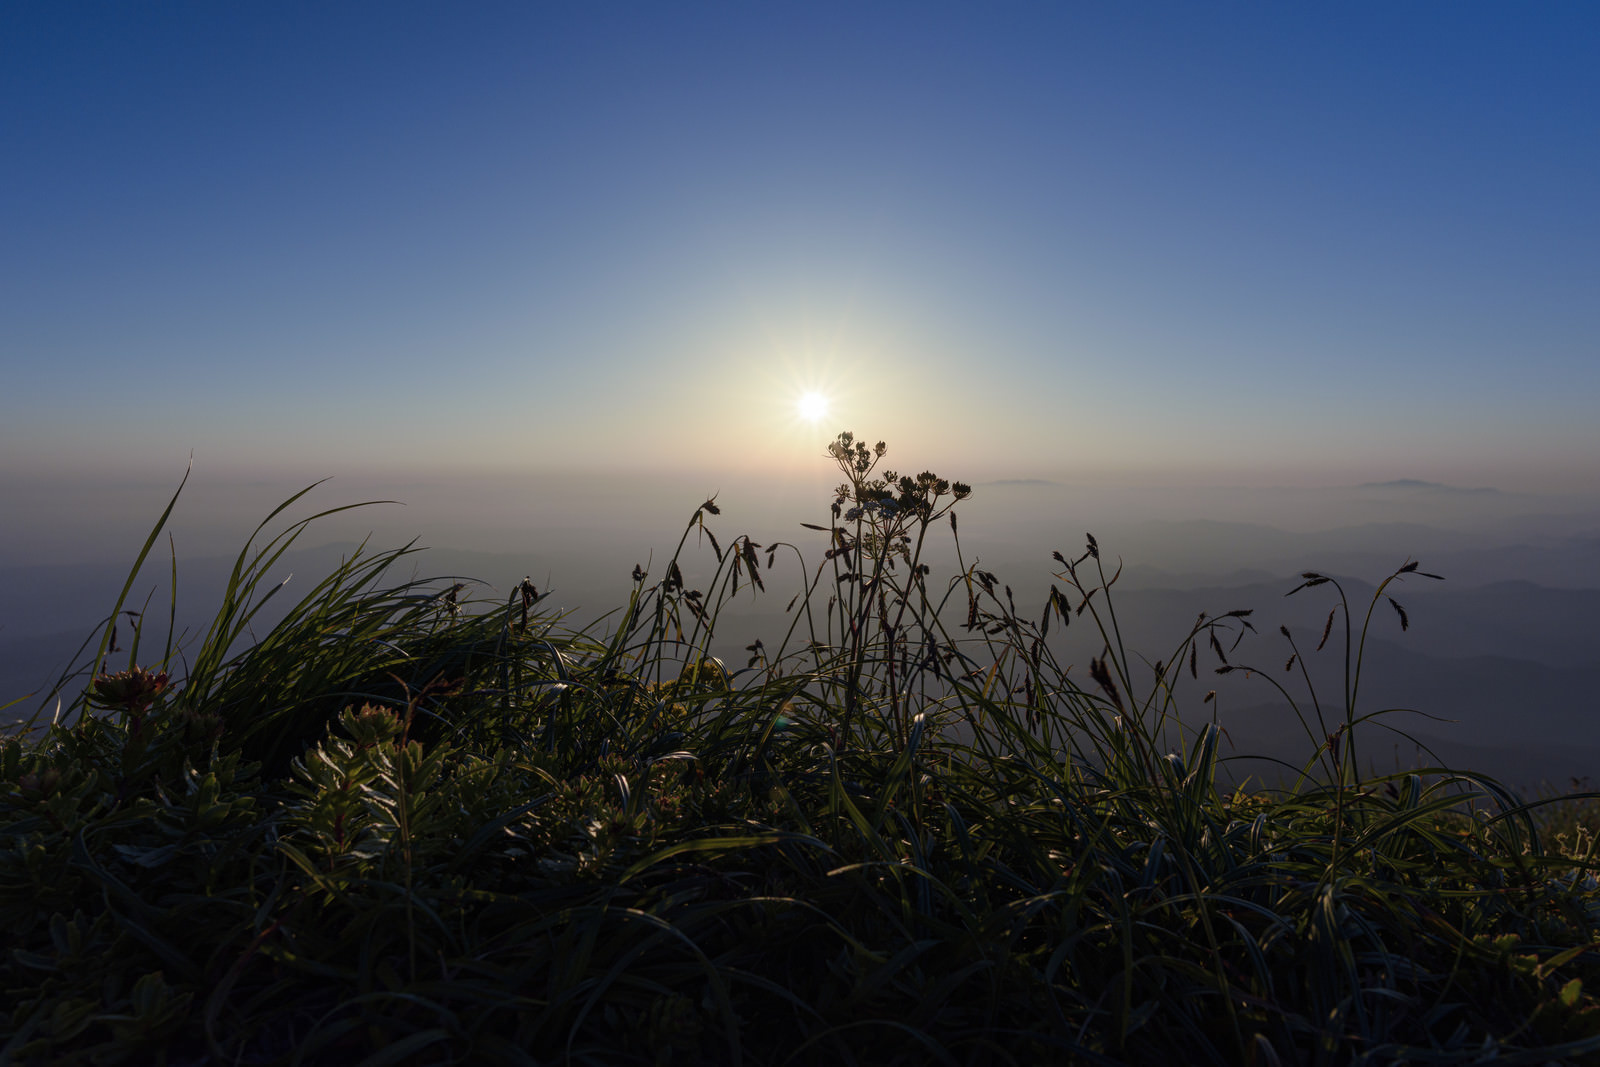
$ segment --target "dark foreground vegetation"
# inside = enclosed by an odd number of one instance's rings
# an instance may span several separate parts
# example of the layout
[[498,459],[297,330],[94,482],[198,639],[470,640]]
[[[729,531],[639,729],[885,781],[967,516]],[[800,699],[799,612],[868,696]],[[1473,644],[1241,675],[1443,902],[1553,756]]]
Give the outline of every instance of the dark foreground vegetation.
[[[1600,1063],[1600,883],[1592,797],[1526,804],[1491,780],[1441,769],[1374,776],[1360,754],[1371,720],[1357,696],[1366,626],[1406,621],[1398,606],[1346,604],[1335,580],[1307,574],[1301,596],[1333,595],[1324,649],[1302,648],[1241,612],[1201,619],[1160,663],[1121,647],[1110,589],[1116,570],[1095,545],[1063,555],[1042,618],[1020,618],[1010,589],[975,563],[934,575],[923,548],[954,534],[961,484],[880,471],[882,453],[842,436],[832,449],[845,480],[812,549],[717,539],[702,504],[677,549],[707,553],[705,588],[689,588],[678,554],[653,574],[636,568],[632,597],[603,627],[571,631],[527,582],[492,603],[451,582],[392,586],[385,574],[408,550],[357,554],[256,640],[249,623],[272,594],[264,577],[311,518],[246,546],[210,632],[183,641],[122,602],[55,700],[0,747],[0,918],[6,1010],[0,1060],[21,1063],[1031,1064],[1057,1063]],[[1274,792],[1220,787],[1218,738],[1204,695],[1212,671],[1249,670],[1253,648],[1307,729],[1307,757]],[[778,555],[801,558],[808,581],[790,606],[791,628],[726,664],[708,655],[720,607],[766,580]],[[1306,694],[1301,656],[1345,656],[1343,693]],[[1105,650],[1071,672],[1058,658],[1068,625]],[[1425,575],[1408,563],[1380,588]]]

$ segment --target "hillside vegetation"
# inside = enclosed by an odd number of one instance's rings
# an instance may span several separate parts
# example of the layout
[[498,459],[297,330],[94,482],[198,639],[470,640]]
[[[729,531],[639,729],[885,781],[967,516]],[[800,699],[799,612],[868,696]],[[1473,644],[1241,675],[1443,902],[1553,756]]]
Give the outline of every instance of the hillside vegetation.
[[[843,434],[830,449],[843,479],[830,512],[799,547],[717,535],[715,501],[700,505],[664,567],[635,570],[632,596],[598,627],[570,629],[526,579],[502,599],[480,600],[463,580],[390,585],[385,576],[411,549],[355,553],[260,636],[251,615],[281,591],[264,577],[316,515],[267,537],[285,502],[242,551],[209,633],[162,635],[158,609],[119,602],[53,700],[0,746],[0,973],[9,1006],[0,1060],[19,1063],[1030,1064],[1053,1062],[1259,1064],[1600,1062],[1600,858],[1592,795],[1524,801],[1488,778],[1442,768],[1373,776],[1361,747],[1378,723],[1360,692],[1362,652],[1371,625],[1407,625],[1394,585],[1428,576],[1408,561],[1364,604],[1349,604],[1335,579],[1309,572],[1297,597],[1330,595],[1323,645],[1313,650],[1240,611],[1198,618],[1157,661],[1122,647],[1112,593],[1117,571],[1092,536],[1059,563],[1042,616],[1019,618],[1012,589],[958,552],[960,483],[881,470],[884,453]],[[1307,736],[1305,759],[1271,792],[1219,788],[1219,734],[1205,695],[1214,672],[1248,671],[1289,701]],[[751,594],[787,601],[789,628],[754,642],[739,663],[708,655],[722,605]],[[1343,657],[1342,691],[1311,694],[1303,657]],[[1057,661],[1066,629],[1094,628],[1101,654],[1076,667]],[[800,560],[805,589],[763,591],[778,556]],[[957,572],[934,574],[923,548],[955,538]],[[703,589],[684,582],[686,552],[709,553]]]

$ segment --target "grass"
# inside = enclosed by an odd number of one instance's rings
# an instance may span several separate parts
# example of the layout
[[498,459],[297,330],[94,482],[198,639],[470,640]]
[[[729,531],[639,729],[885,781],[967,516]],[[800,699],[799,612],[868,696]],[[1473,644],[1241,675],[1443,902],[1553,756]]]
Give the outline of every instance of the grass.
[[[0,914],[8,1004],[0,1060],[20,1063],[1021,1064],[1044,1063],[1600,1063],[1600,861],[1594,793],[1525,801],[1487,777],[1445,769],[1363,776],[1357,748],[1373,718],[1360,698],[1360,665],[1376,596],[1358,625],[1336,581],[1311,573],[1305,585],[1335,593],[1322,655],[1345,655],[1344,690],[1330,699],[1282,685],[1308,735],[1306,759],[1277,791],[1240,792],[1219,784],[1218,728],[1207,719],[1204,672],[1250,670],[1276,685],[1304,660],[1286,631],[1289,671],[1249,668],[1240,650],[1269,647],[1245,611],[1199,619],[1159,664],[1122,647],[1105,558],[1095,540],[1059,565],[1042,618],[1020,618],[1010,587],[960,555],[955,504],[970,494],[959,482],[878,471],[884,453],[843,434],[830,450],[843,479],[813,550],[715,536],[715,501],[698,507],[662,574],[636,572],[631,597],[603,626],[571,629],[526,581],[502,600],[474,601],[463,583],[384,583],[407,549],[357,552],[257,641],[249,638],[271,566],[317,515],[246,544],[209,633],[151,646],[121,601],[49,703],[0,746]],[[806,580],[789,605],[790,625],[731,666],[711,657],[720,611],[736,595],[760,591],[780,554],[800,562]],[[1082,678],[1059,660],[1067,627],[1092,628],[1100,651]],[[956,544],[956,572],[934,575],[924,549],[947,536]],[[683,581],[692,536],[708,553],[704,589]],[[117,621],[133,632],[117,671]],[[1378,590],[1422,574],[1407,563]]]

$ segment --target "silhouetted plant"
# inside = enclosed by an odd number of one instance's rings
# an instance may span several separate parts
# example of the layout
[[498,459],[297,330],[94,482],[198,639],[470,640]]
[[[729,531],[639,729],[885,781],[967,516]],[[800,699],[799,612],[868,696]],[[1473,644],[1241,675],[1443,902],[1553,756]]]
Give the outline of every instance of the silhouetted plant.
[[[1379,716],[1357,703],[1364,636],[1391,583],[1421,572],[1407,563],[1377,590],[1358,635],[1337,582],[1345,635],[1348,669],[1339,718],[1256,667],[1250,610],[1200,617],[1152,670],[1124,645],[1111,590],[1120,576],[1093,535],[1074,558],[1060,552],[1041,616],[1023,618],[1009,584],[962,554],[955,506],[971,494],[960,482],[877,470],[887,451],[844,434],[828,450],[843,476],[814,550],[715,534],[716,500],[697,507],[658,578],[636,565],[628,603],[601,625],[571,630],[526,579],[498,596],[457,578],[385,586],[386,571],[409,551],[353,554],[257,641],[246,626],[275,591],[266,575],[309,520],[242,552],[209,632],[140,653],[145,611],[133,616],[127,670],[107,670],[119,600],[93,654],[64,677],[60,703],[0,744],[0,970],[11,1002],[0,1059],[17,1062],[215,1062],[972,1063],[1592,1062],[1600,1053],[1600,903],[1593,792],[1523,802],[1489,778],[1442,769],[1364,774],[1355,743]],[[1202,661],[1281,686],[1313,749],[1284,790],[1247,792],[1218,785],[1220,727],[1199,675]],[[743,667],[713,655],[722,613],[734,596],[764,591],[779,552],[794,557],[804,574],[786,632],[755,639]],[[1100,648],[1080,675],[1063,662],[1069,629]],[[956,569],[937,576],[929,547],[948,528]],[[691,536],[710,552],[710,579],[691,585]]]

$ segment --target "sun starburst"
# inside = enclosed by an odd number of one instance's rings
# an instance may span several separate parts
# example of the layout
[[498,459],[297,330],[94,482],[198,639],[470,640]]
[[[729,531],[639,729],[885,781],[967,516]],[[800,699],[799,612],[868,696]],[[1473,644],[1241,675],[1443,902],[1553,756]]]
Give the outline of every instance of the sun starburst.
[[819,392],[809,391],[800,395],[797,402],[799,416],[809,422],[818,422],[828,414],[829,406],[829,399]]

